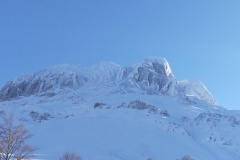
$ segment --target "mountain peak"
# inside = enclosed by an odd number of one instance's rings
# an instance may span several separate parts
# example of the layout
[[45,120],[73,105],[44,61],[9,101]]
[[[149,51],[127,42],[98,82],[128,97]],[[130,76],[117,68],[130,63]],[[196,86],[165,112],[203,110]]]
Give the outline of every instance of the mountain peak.
[[121,66],[113,62],[109,61],[101,61],[100,63],[96,64],[91,67],[92,68],[96,70],[108,70],[117,69],[121,68]]
[[78,65],[72,65],[66,64],[60,65],[56,65],[34,73],[26,74],[8,82],[0,89],[0,101],[5,101],[15,99],[24,96],[29,96],[44,92],[55,92],[55,90],[69,89],[78,90],[84,87],[90,90],[100,90],[104,88],[110,92],[114,91],[122,93],[130,93],[134,91],[150,94],[158,94],[172,96],[176,96],[189,99],[189,96],[205,101],[212,104],[216,104],[216,101],[210,93],[202,83],[188,82],[178,81],[176,80],[166,59],[159,57],[148,57],[142,62],[132,67],[123,67],[108,61],[103,61],[100,63],[89,67],[85,67]]
[[156,72],[160,74],[164,74],[169,77],[173,77],[173,74],[171,70],[170,66],[168,62],[165,58],[152,56],[151,57],[145,58],[143,64],[147,64],[152,66],[155,70]]
[[165,58],[156,56],[151,56],[144,59],[146,61],[157,62],[162,63],[166,63],[167,61]]

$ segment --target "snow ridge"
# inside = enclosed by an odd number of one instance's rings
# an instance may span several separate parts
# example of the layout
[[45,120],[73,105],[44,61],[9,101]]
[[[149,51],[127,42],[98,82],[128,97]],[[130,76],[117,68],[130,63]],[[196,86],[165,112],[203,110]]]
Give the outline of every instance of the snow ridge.
[[199,100],[205,101],[212,104],[218,104],[211,94],[201,82],[197,81],[177,81],[172,72],[170,66],[165,58],[157,57],[148,57],[142,63],[128,67],[123,67],[112,62],[104,61],[98,64],[89,67],[85,67],[78,65],[72,65],[66,64],[53,66],[37,72],[24,75],[9,81],[0,89],[0,101],[5,101],[19,98],[23,96],[29,96],[44,92],[66,89],[78,90],[82,88],[87,88],[90,90],[94,88],[94,90],[104,88],[111,88],[108,90],[115,90],[115,92],[120,92],[124,91],[125,93],[129,92],[136,91],[148,94],[156,94],[180,97],[184,99],[191,96]]

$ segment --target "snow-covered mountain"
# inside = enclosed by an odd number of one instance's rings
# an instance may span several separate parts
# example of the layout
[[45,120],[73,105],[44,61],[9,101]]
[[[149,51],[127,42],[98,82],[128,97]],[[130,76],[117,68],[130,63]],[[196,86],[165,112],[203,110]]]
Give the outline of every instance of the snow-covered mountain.
[[27,74],[6,83],[0,91],[0,100],[2,101],[16,99],[25,96],[30,96],[35,94],[52,91],[53,92],[58,89],[64,89],[68,88],[76,90],[84,88],[93,88],[113,87],[118,92],[124,92],[128,93],[132,90],[140,89],[142,93],[167,95],[171,96],[192,97],[205,101],[212,104],[217,104],[217,102],[203,84],[197,81],[192,82],[186,81],[177,81],[174,76],[168,63],[165,59],[156,57],[145,58],[144,61],[131,67],[123,67],[111,62],[102,62],[99,64],[89,67],[84,67],[77,65],[62,65],[50,67],[38,72],[31,74]]
[[189,155],[196,160],[235,160],[240,159],[240,112],[228,110],[218,105],[212,95],[200,81],[177,80],[174,76],[168,63],[164,58],[150,57],[135,65],[128,67],[123,67],[111,62],[105,62],[89,67],[85,67],[78,65],[61,65],[50,67],[38,72],[21,76],[6,83],[0,90],[0,112],[14,111],[20,121],[23,121],[34,135],[31,143],[39,148],[36,158],[50,160],[58,159],[64,151],[73,151],[79,153],[84,160],[146,160],[151,158],[155,160],[180,160],[182,156]]

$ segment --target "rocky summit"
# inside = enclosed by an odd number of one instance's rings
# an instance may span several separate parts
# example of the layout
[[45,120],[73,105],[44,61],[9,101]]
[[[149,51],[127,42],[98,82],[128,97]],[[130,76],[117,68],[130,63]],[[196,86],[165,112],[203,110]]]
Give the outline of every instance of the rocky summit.
[[49,67],[43,70],[33,73],[23,75],[15,79],[8,81],[0,90],[0,100],[4,101],[16,99],[26,96],[30,96],[45,92],[54,92],[65,89],[80,90],[87,87],[89,90],[98,88],[107,88],[112,91],[113,89],[117,92],[133,92],[137,90],[145,94],[155,94],[173,96],[177,96],[186,99],[193,99],[193,98],[213,104],[217,104],[217,102],[203,84],[199,81],[188,81],[186,80],[180,81],[175,78],[166,59],[157,57],[150,57],[141,62],[132,66],[123,67],[111,62],[106,61],[89,67],[84,67],[80,65],[60,65]]

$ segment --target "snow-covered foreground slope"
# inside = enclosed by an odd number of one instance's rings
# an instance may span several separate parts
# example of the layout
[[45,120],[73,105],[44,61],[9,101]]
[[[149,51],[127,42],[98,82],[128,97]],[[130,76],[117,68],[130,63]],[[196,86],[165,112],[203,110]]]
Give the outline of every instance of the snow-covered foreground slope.
[[63,152],[68,151],[74,151],[80,154],[84,160],[130,160],[134,159],[145,160],[150,157],[156,160],[164,159],[169,160],[175,160],[185,155],[189,155],[195,159],[204,160],[208,159],[215,160],[240,159],[240,123],[239,112],[232,112],[220,107],[201,102],[195,104],[176,98],[166,96],[152,95],[108,93],[107,89],[95,92],[81,91],[69,92],[67,89],[64,93],[58,94],[52,97],[44,96],[32,96],[12,101],[0,102],[1,110],[9,111],[12,110],[17,114],[19,119],[25,123],[34,136],[31,143],[38,147],[37,158],[51,160],[58,159]]
[[0,90],[0,113],[13,111],[19,120],[25,123],[30,132],[35,134],[30,143],[39,148],[36,153],[36,159],[57,160],[66,151],[78,152],[84,160],[146,160],[150,157],[154,160],[176,160],[187,154],[197,160],[240,160],[240,111],[231,111],[216,105],[216,101],[211,94],[200,81],[179,81],[175,79],[169,65],[165,59],[151,57],[132,67],[122,67],[110,62],[104,62],[91,67],[65,65],[50,67],[46,69],[32,74],[28,74],[7,82]]

